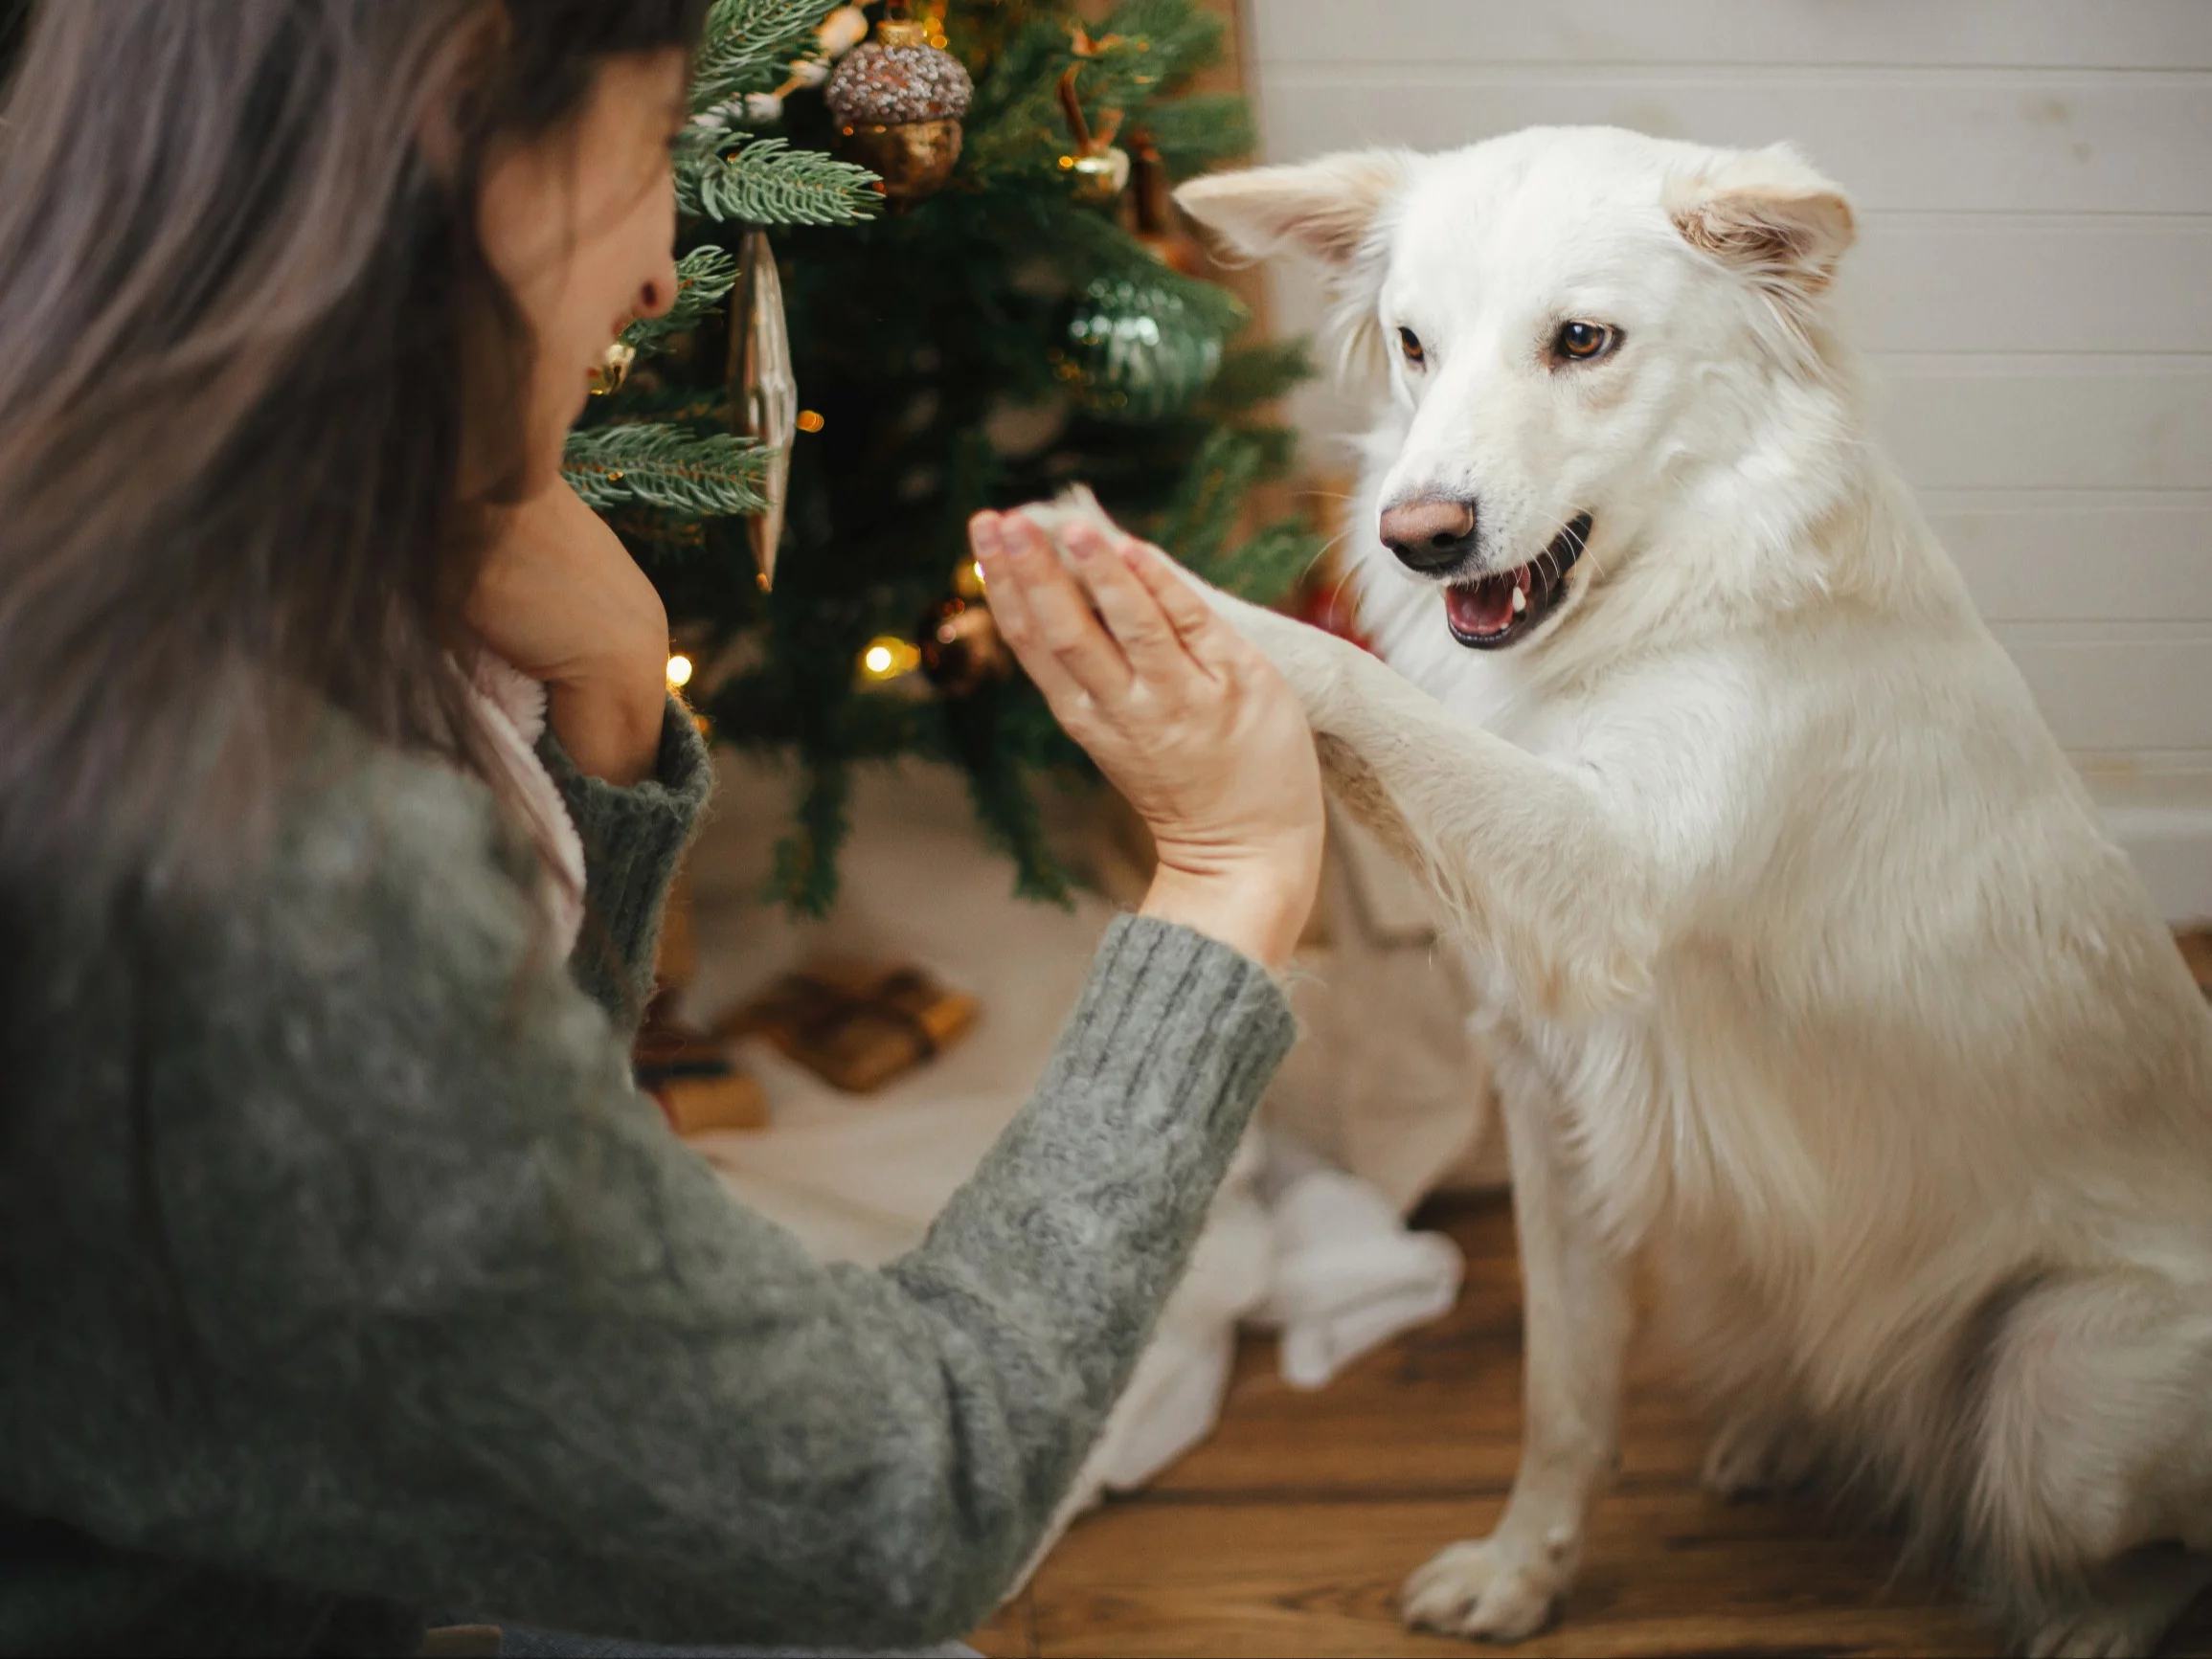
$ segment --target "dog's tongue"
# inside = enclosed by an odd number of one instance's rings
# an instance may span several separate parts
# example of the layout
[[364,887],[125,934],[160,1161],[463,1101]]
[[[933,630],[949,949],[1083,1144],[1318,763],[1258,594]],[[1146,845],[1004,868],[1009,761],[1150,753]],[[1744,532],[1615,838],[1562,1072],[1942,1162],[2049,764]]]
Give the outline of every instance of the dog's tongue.
[[1503,633],[1515,619],[1510,601],[1517,584],[1511,573],[1487,577],[1473,583],[1452,585],[1446,589],[1447,615],[1453,629],[1464,636],[1481,637]]

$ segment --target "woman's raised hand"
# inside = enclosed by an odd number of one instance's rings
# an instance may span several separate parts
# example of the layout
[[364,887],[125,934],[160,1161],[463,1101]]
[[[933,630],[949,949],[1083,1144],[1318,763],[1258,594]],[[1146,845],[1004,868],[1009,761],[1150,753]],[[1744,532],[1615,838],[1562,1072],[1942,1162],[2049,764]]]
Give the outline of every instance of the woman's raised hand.
[[1158,549],[1133,538],[1080,523],[1059,532],[1083,579],[1071,577],[1043,530],[1019,514],[982,513],[969,526],[998,627],[1062,724],[1144,818],[1156,842],[1160,865],[1142,913],[1190,925],[1275,969],[1286,961],[1315,900],[1323,837],[1320,781],[1311,735],[1295,694],[1270,662],[1205,602]]
[[485,644],[522,672],[548,684],[548,720],[580,772],[624,787],[651,774],[656,762],[665,706],[668,635],[665,610],[658,594],[613,530],[560,480],[533,499],[508,509],[466,608],[466,618]]

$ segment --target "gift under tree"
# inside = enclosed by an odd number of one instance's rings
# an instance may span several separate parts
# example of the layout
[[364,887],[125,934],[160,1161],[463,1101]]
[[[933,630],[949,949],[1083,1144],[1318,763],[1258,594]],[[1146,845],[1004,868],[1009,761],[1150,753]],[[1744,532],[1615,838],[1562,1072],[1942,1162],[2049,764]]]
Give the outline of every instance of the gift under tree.
[[1305,371],[1297,347],[1235,344],[1248,317],[1234,297],[1208,280],[1166,199],[1172,182],[1251,146],[1242,99],[1186,89],[1221,48],[1223,23],[1189,0],[1133,0],[1092,21],[1051,0],[940,0],[933,6],[833,7],[821,0],[715,0],[696,66],[694,124],[678,159],[683,291],[670,315],[633,327],[571,444],[569,477],[629,544],[662,590],[685,651],[677,669],[718,739],[793,755],[801,781],[791,828],[778,852],[776,888],[785,903],[817,914],[833,902],[851,766],[911,754],[961,767],[982,833],[1010,855],[1020,891],[1055,897],[1066,883],[1043,838],[1033,788],[1042,770],[1086,770],[998,639],[965,550],[965,519],[1088,482],[1116,516],[1214,581],[1263,600],[1286,591],[1320,549],[1302,518],[1253,526],[1247,491],[1287,464],[1291,437],[1258,413]]

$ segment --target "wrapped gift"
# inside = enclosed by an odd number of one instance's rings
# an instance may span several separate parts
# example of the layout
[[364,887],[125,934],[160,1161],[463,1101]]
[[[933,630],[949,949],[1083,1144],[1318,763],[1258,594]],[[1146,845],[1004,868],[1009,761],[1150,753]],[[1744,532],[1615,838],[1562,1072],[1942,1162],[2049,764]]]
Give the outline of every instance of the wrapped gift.
[[633,1068],[640,1088],[653,1097],[678,1135],[688,1135],[716,1130],[752,1130],[765,1127],[768,1119],[765,1094],[759,1083],[738,1067],[724,1042],[686,1026],[672,1015],[673,990],[664,989],[648,1007],[633,1047]]
[[870,965],[847,961],[823,961],[786,975],[716,1023],[713,1034],[724,1041],[758,1036],[835,1087],[853,1092],[870,1092],[907,1072],[965,1035],[980,1011],[974,998],[945,987],[920,967]]

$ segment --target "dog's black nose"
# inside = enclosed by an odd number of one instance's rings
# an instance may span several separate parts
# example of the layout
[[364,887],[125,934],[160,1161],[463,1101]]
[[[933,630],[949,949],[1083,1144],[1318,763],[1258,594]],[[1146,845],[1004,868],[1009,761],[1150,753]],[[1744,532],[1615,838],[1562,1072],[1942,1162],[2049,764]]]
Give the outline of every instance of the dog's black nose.
[[1406,567],[1422,573],[1437,573],[1460,562],[1473,552],[1477,525],[1477,509],[1475,502],[1434,498],[1408,502],[1383,510],[1379,524],[1382,541]]

